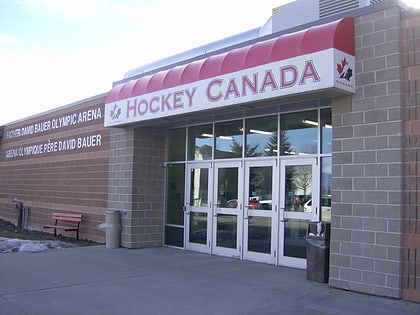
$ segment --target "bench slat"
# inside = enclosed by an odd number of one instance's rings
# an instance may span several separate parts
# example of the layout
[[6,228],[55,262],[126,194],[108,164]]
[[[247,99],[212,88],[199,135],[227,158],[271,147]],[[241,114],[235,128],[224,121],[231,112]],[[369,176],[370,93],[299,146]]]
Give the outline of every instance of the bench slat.
[[[64,213],[59,213],[56,212],[52,213],[52,219],[55,220],[55,224],[49,224],[42,226],[46,229],[54,229],[54,234],[56,237],[57,233],[57,230],[72,231],[76,231],[76,236],[78,240],[79,238],[79,224],[81,223],[82,219],[82,214]],[[58,221],[65,222],[72,222],[77,223],[77,227],[58,225]]]
[[82,218],[82,214],[75,214],[57,213],[53,213],[52,215],[52,219],[57,220],[67,221],[76,222],[81,222]]
[[67,231],[76,231],[79,229],[75,227],[64,226],[52,225],[44,225],[44,228],[50,228],[59,229]]

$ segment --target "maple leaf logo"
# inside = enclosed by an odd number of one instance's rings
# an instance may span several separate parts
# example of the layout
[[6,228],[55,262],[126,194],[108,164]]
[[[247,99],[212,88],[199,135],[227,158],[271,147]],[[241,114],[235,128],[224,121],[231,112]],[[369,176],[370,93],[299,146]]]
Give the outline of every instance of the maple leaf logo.
[[350,67],[345,57],[341,62],[337,64],[337,68],[336,69],[340,75],[340,78],[347,79],[345,80],[350,81],[350,78],[354,75],[352,74],[353,70]]
[[112,120],[117,119],[119,119],[119,117],[121,113],[121,108],[118,107],[116,103],[115,103],[113,107],[110,112],[110,117],[111,115]]

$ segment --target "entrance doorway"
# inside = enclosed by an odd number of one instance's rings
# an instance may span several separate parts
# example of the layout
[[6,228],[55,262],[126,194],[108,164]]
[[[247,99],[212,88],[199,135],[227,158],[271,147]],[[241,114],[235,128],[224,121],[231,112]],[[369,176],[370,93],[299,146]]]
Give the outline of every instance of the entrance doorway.
[[318,195],[317,158],[300,158],[280,160],[272,159],[201,162],[193,163],[188,166],[188,178],[186,186],[185,222],[186,230],[186,249],[212,254],[260,262],[306,268],[305,236],[308,222],[318,220],[319,216],[318,198],[311,198]]
[[216,162],[214,172],[214,191],[213,224],[213,232],[212,253],[214,254],[232,257],[241,258],[243,217],[241,200],[242,200],[242,172],[241,162],[232,162]]
[[[305,237],[309,221],[317,221],[319,217],[318,211],[319,207],[318,202],[318,184],[317,158],[308,158],[306,159],[296,159],[284,160],[280,162],[280,182],[279,189],[280,193],[279,232],[279,253],[278,264],[283,265],[302,268],[306,268],[306,244]],[[312,205],[310,209],[306,206],[310,202]]]
[[276,183],[277,175],[277,161],[274,159],[270,160],[252,161],[245,162],[244,199],[244,233],[243,242],[244,246],[243,259],[274,264],[275,263],[276,247],[277,242],[276,238],[278,226],[278,212]]
[[186,232],[186,249],[206,253],[211,253],[211,238],[212,234],[211,230],[212,204],[213,199],[211,186],[213,182],[212,176],[213,178],[212,166],[210,162],[203,163],[195,163],[188,166],[187,173],[188,179],[186,182],[186,194],[185,198],[186,202],[184,207]]

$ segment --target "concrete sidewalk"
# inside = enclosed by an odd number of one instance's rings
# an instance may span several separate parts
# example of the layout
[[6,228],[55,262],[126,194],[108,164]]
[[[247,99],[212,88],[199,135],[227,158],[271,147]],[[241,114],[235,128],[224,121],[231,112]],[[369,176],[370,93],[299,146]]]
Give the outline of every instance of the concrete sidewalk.
[[0,315],[97,314],[125,314],[312,314],[420,314],[420,304],[354,293],[330,288],[327,284],[306,281],[306,271],[236,260],[223,257],[211,256],[167,248],[159,248],[132,250],[124,249],[107,249],[103,246],[60,249],[37,253],[14,253],[0,254]]

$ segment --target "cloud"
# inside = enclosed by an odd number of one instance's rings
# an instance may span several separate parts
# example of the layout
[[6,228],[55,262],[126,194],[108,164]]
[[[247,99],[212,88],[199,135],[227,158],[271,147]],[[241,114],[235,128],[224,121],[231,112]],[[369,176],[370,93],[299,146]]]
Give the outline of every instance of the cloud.
[[0,46],[10,46],[12,45],[19,44],[21,41],[17,38],[4,34],[0,34]]
[[28,11],[35,9],[39,9],[48,11],[53,14],[58,16],[58,17],[70,19],[77,19],[90,17],[97,14],[101,7],[108,4],[106,3],[110,2],[106,0],[34,0],[30,1],[22,1],[18,3],[21,7]]
[[119,59],[106,56],[98,56],[94,59],[88,56],[82,56],[42,49],[25,50],[17,49],[13,51],[0,48],[0,82],[2,103],[7,110],[0,115],[0,125],[33,115],[96,95],[107,92],[111,89],[113,81],[122,78],[123,71],[117,63]]

